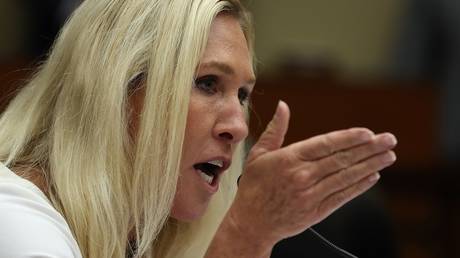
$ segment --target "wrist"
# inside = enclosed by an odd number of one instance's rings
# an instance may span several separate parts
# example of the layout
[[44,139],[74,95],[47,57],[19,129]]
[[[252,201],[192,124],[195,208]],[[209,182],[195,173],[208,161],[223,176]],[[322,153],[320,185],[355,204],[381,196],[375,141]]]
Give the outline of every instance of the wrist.
[[239,220],[239,216],[230,208],[220,225],[217,231],[205,257],[221,257],[244,258],[248,257],[255,258],[270,257],[271,252],[273,247],[276,243],[276,241],[272,241],[262,236],[264,235],[255,234],[253,230],[249,228]]
[[260,228],[256,227],[256,222],[252,223],[246,216],[240,214],[236,208],[230,208],[222,222],[223,226],[233,235],[238,239],[242,246],[247,245],[247,248],[251,249],[260,253],[271,253],[272,248],[278,241],[270,236],[269,229],[265,228],[266,232],[262,232]]

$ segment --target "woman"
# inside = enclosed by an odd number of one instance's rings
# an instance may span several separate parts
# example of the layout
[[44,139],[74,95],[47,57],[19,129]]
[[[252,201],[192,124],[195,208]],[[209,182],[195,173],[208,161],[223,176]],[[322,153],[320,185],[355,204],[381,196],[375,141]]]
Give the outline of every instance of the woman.
[[[76,11],[62,31],[47,61],[28,84],[11,103],[0,120],[0,160],[6,165],[0,171],[0,226],[7,234],[0,238],[0,256],[17,257],[127,257],[268,257],[273,246],[277,241],[301,232],[324,218],[341,205],[370,188],[378,179],[378,171],[394,162],[394,153],[390,151],[397,142],[391,134],[375,135],[367,129],[355,128],[319,136],[281,148],[289,117],[289,109],[283,101],[279,103],[273,119],[244,162],[243,143],[248,132],[246,115],[248,99],[254,85],[252,37],[249,16],[238,1],[196,0],[86,0]],[[236,191],[236,177],[244,171]]]

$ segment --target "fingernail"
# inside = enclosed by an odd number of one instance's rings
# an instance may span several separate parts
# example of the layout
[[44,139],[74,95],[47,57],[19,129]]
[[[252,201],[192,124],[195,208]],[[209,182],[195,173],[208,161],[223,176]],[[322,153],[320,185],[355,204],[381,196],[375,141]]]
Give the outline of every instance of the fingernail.
[[396,156],[394,152],[392,151],[388,152],[385,156],[384,154],[383,161],[383,162],[387,163],[391,163],[395,161],[396,160]]
[[373,133],[370,133],[372,132],[365,130],[367,131],[363,131],[360,135],[361,142],[362,141],[369,141],[374,137]]
[[286,105],[286,101],[285,103],[284,101],[280,99],[277,104],[277,109],[280,109],[281,105],[284,105],[282,104]]
[[373,132],[366,128],[358,127],[353,127],[348,129],[348,131],[352,133],[356,140],[357,141],[358,141],[361,143],[367,142],[373,139],[374,135],[375,136]]
[[385,145],[390,146],[395,146],[397,143],[397,141],[394,135],[390,134],[386,134],[383,139],[383,140],[385,144]]
[[368,177],[368,180],[371,182],[375,182],[379,180],[380,179],[380,175],[379,173],[376,173],[372,174],[372,175]]
[[281,100],[279,100],[276,107],[275,114],[276,116],[278,113],[280,108],[281,102],[284,102]]

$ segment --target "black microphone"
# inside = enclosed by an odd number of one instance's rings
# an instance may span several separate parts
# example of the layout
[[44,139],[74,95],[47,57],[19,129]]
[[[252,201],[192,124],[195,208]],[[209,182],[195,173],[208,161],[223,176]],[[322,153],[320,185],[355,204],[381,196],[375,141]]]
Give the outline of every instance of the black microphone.
[[335,252],[339,255],[346,258],[358,258],[358,257],[337,246],[335,245],[320,234],[312,228],[310,227],[308,230],[314,235],[321,240],[322,244],[323,243],[329,248]]

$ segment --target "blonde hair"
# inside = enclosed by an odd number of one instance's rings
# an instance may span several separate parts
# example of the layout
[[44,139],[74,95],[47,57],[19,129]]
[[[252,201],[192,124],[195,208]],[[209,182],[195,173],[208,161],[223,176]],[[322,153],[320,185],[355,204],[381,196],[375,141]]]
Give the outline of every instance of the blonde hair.
[[[84,257],[125,257],[133,248],[135,257],[202,257],[236,190],[235,178],[241,172],[244,152],[240,143],[230,171],[222,181],[221,190],[214,198],[202,219],[189,225],[169,218],[178,178],[190,91],[198,64],[206,45],[211,23],[219,13],[226,12],[239,19],[252,54],[252,35],[249,15],[237,0],[85,0],[75,12],[61,32],[47,61],[11,103],[0,119],[0,160],[10,167],[24,166],[40,169],[46,177],[49,197],[53,205],[66,219],[78,243]],[[137,78],[143,78],[140,87],[145,87],[145,97],[136,144],[129,135],[129,120],[128,97]],[[132,236],[137,242],[132,246],[128,243]]]

